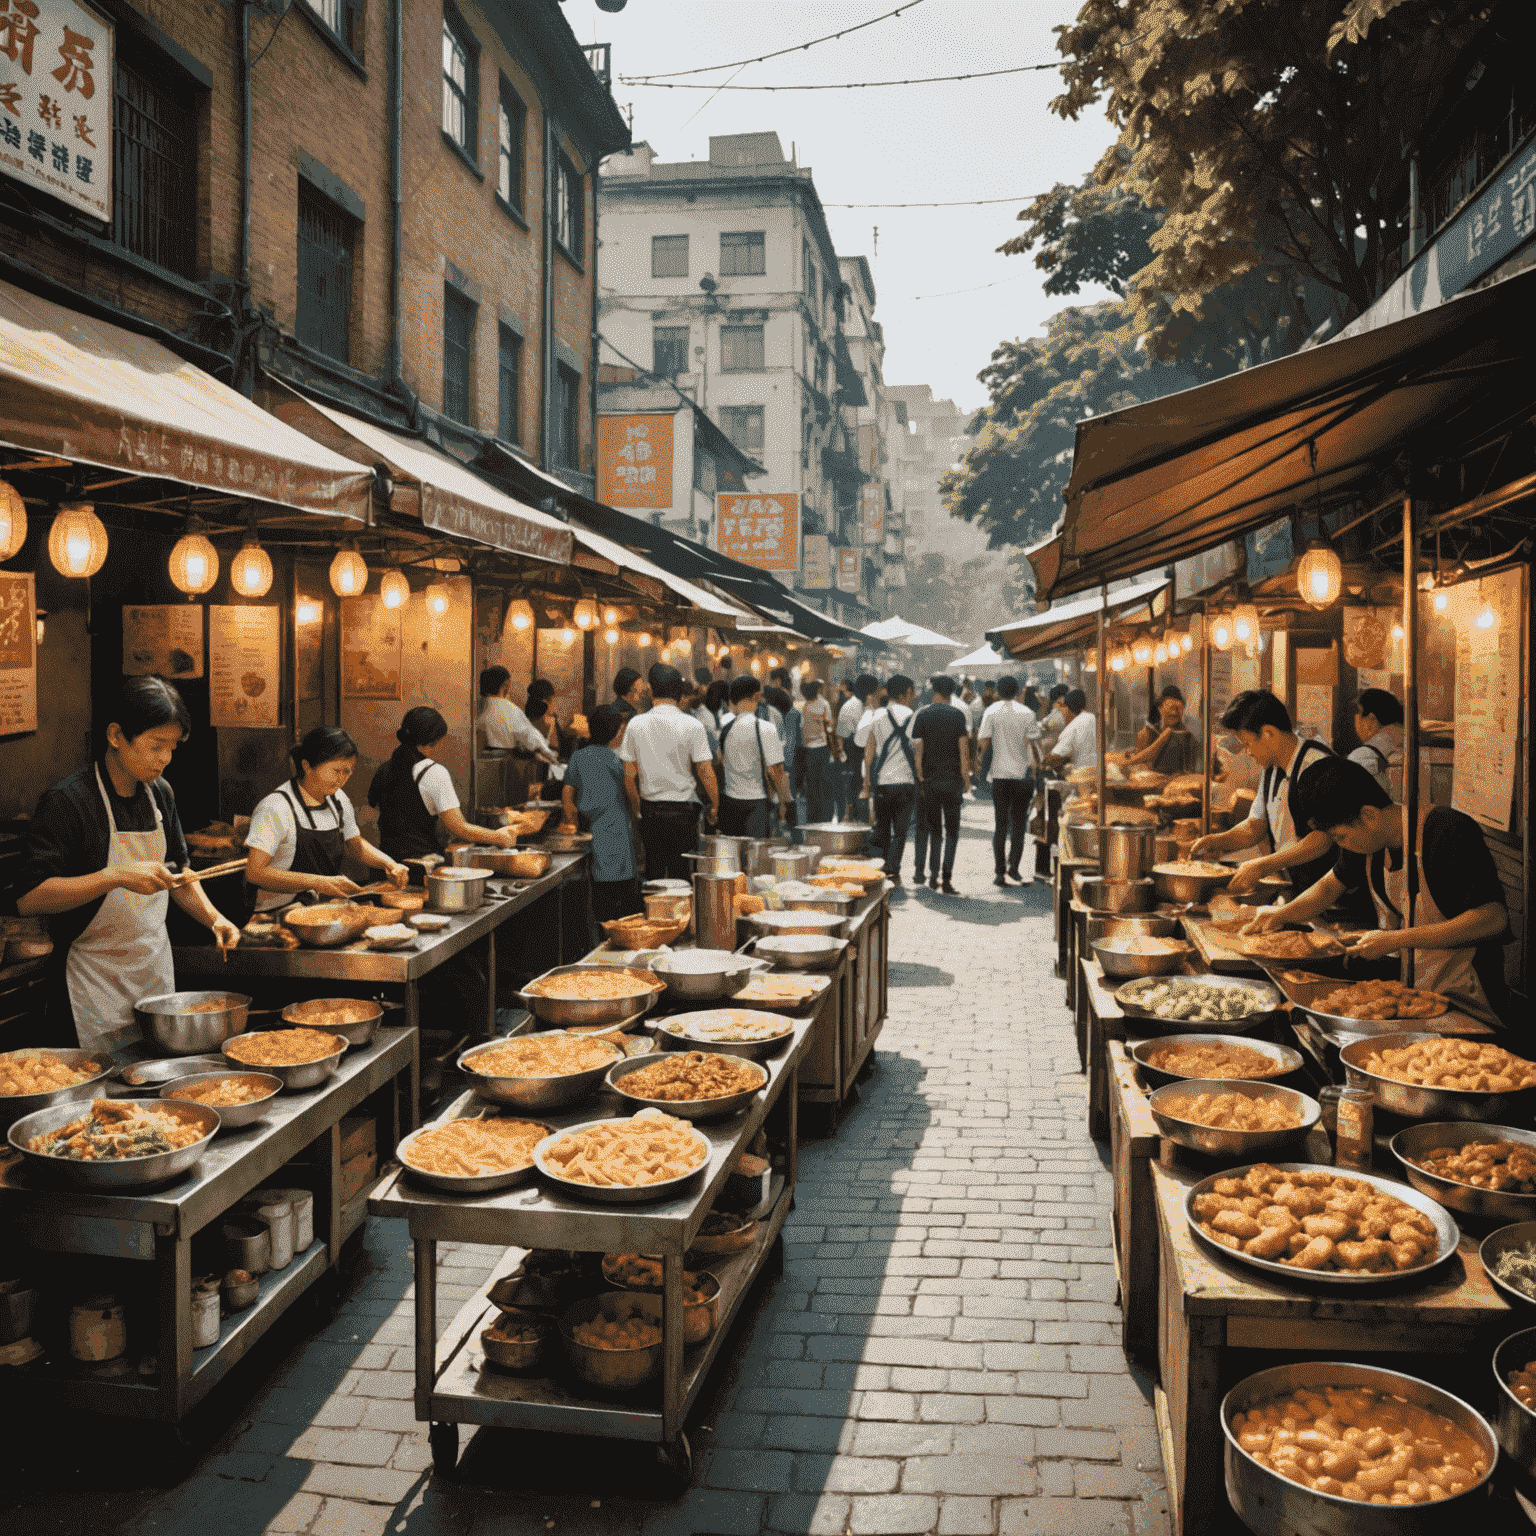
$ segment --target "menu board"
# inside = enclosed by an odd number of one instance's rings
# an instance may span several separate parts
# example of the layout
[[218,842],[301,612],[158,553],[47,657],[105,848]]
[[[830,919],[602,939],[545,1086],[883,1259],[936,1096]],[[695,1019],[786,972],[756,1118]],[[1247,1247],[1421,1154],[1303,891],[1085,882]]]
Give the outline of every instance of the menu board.
[[204,676],[203,635],[203,606],[195,603],[123,608],[123,648],[122,673],[126,676],[156,675],[170,679],[192,679]]
[[[539,629],[537,633],[536,676],[554,686],[550,708],[562,724],[568,724],[572,716],[582,712],[585,675],[585,636],[581,629],[570,631],[571,638],[567,640],[563,629]],[[540,722],[535,722],[535,728],[547,733],[548,715]]]
[[341,691],[344,698],[394,700],[402,699],[402,639],[401,610],[390,610],[375,595],[341,599]]
[[280,610],[276,605],[242,606],[213,605],[210,609],[210,723],[216,727],[277,728],[280,724]]
[[[1517,570],[1479,580],[1476,598],[1466,598],[1457,627],[1455,687],[1455,743],[1452,804],[1482,824],[1500,831],[1510,831],[1515,782],[1521,693],[1522,619],[1522,572]],[[1484,628],[1477,619],[1487,611],[1492,613],[1494,623]]]
[[0,572],[0,736],[34,732],[38,729],[37,698],[35,579],[32,573]]

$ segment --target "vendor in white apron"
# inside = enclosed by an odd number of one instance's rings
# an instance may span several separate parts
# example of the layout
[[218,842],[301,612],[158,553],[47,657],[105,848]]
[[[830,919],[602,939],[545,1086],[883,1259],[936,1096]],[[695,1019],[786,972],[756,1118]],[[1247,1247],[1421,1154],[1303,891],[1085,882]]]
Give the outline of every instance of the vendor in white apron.
[[[1438,805],[1421,814],[1413,861],[1403,859],[1404,806],[1394,802],[1364,767],[1336,757],[1311,770],[1306,781],[1306,806],[1313,826],[1330,835],[1342,852],[1333,870],[1295,901],[1249,926],[1256,931],[1317,915],[1348,891],[1368,890],[1381,926],[1357,941],[1349,953],[1367,961],[1412,950],[1414,985],[1446,995],[1454,1008],[1492,1025],[1513,1026],[1517,1016],[1504,974],[1502,948],[1509,940],[1506,894],[1478,824],[1462,812]],[[1412,926],[1407,925],[1412,891]]]
[[171,866],[186,869],[188,855],[172,791],[161,776],[175,749],[190,733],[190,717],[179,693],[159,677],[127,679],[105,731],[105,750],[100,758],[43,794],[28,830],[27,861],[16,905],[17,914],[47,916],[61,973],[53,997],[68,1009],[81,1048],[118,1050],[142,1039],[133,1008],[139,1000],[176,990],[171,948],[165,924],[169,898],[212,931],[221,948],[238,944],[239,929],[214,908],[199,883],[176,888]]

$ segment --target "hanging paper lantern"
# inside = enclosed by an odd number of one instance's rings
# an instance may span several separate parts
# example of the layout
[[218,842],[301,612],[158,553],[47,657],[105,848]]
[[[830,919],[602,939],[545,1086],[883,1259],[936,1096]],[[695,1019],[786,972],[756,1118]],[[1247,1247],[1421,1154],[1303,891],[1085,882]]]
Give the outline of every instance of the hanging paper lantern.
[[1315,542],[1300,556],[1296,570],[1298,593],[1314,609],[1324,609],[1339,599],[1342,589],[1342,564],[1337,554],[1327,544]]
[[448,610],[451,599],[450,589],[444,583],[436,582],[427,588],[424,595],[428,612],[435,617],[442,617]]
[[187,530],[172,549],[168,564],[170,579],[179,590],[188,595],[201,595],[210,591],[217,579],[219,568],[219,557],[214,547],[202,531],[203,525],[199,519],[193,518],[188,521]]
[[17,490],[8,483],[0,481],[0,561],[11,559],[19,550],[27,536],[28,522],[24,501]]
[[619,622],[620,616],[617,610],[611,607],[604,609],[603,619],[604,624],[611,628],[616,626]]
[[299,600],[296,606],[295,613],[296,623],[306,625],[319,622],[323,616],[323,612],[321,604],[311,599]]
[[1213,617],[1211,621],[1211,642],[1218,651],[1225,652],[1231,648],[1234,637],[1231,616],[1223,612]]
[[381,579],[380,596],[385,608],[395,610],[404,606],[410,598],[410,590],[409,583],[402,571],[392,570],[385,573]]
[[1257,644],[1260,632],[1259,617],[1255,606],[1251,604],[1240,604],[1232,612],[1231,619],[1233,643],[1251,648]]
[[1131,646],[1132,658],[1134,664],[1140,667],[1151,666],[1155,652],[1153,643],[1149,636],[1139,634],[1134,639]]
[[368,577],[366,564],[350,540],[335,556],[329,568],[329,578],[333,591],[340,597],[358,596],[366,589]]
[[618,644],[620,636],[618,630],[613,628],[606,629],[604,637],[606,643],[610,646],[614,646]]
[[275,578],[271,558],[257,541],[255,534],[250,533],[230,564],[230,580],[232,588],[240,595],[253,598],[263,597],[270,589]]
[[637,644],[642,650],[650,647],[652,643],[652,635],[647,631],[642,631],[637,638]]
[[105,559],[108,546],[107,530],[88,503],[73,503],[60,506],[50,531],[48,545],[50,559],[60,574],[68,577],[89,578],[99,571]]
[[533,626],[535,617],[531,604],[525,599],[519,599],[512,602],[508,611],[508,622],[515,631],[525,632]]

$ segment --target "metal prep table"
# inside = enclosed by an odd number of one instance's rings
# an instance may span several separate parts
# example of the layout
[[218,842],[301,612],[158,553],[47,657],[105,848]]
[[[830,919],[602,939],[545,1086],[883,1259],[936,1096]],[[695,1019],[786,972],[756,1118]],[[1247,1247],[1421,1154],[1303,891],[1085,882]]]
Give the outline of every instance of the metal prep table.
[[[685,1479],[692,1466],[683,1424],[750,1285],[771,1257],[781,1263],[778,1236],[791,1206],[796,1176],[797,1071],[810,1042],[812,1019],[786,1016],[795,1032],[781,1053],[764,1061],[770,1080],[749,1109],[734,1119],[698,1126],[711,1143],[711,1155],[692,1193],[654,1204],[608,1204],[576,1200],[538,1184],[480,1198],[446,1196],[395,1173],[379,1185],[368,1206],[375,1215],[407,1219],[415,1250],[415,1417],[429,1423],[434,1464],[445,1476],[458,1462],[458,1424],[596,1435],[657,1443],[669,1468]],[[512,1247],[492,1275],[493,1280],[517,1268],[523,1248],[648,1254],[662,1257],[664,1349],[661,1385],[610,1398],[581,1394],[565,1377],[529,1378],[485,1369],[478,1334],[499,1312],[482,1294],[466,1304],[439,1340],[436,1301],[436,1243],[441,1240]],[[732,1167],[772,1110],[780,1119],[785,1155],[784,1169],[773,1176],[770,1202],[752,1246],[738,1254],[711,1259],[709,1268],[721,1281],[720,1323],[707,1342],[683,1350],[682,1260]],[[555,1129],[629,1111],[606,1089],[594,1101],[537,1117]],[[467,1092],[434,1123],[476,1112],[485,1105]]]
[[[27,1394],[40,1407],[82,1409],[108,1415],[174,1422],[182,1420],[294,1301],[335,1266],[343,1240],[366,1216],[366,1195],[344,1209],[341,1200],[340,1121],[372,1095],[393,1086],[389,1132],[396,1140],[415,1125],[418,1088],[418,1032],[410,1027],[384,1027],[368,1047],[345,1054],[335,1074],[316,1089],[282,1092],[261,1121],[220,1133],[191,1173],[165,1188],[110,1193],[55,1187],[30,1171],[8,1147],[0,1161],[0,1224],[7,1253],[25,1248],[155,1265],[158,1377],[95,1376],[68,1359],[43,1361],[27,1370]],[[253,1306],[223,1319],[218,1344],[194,1350],[191,1319],[192,1239],[306,1150],[315,1152],[315,1240],[283,1269],[263,1275]]]
[[[548,871],[506,897],[489,896],[479,908],[463,915],[449,914],[450,924],[437,934],[422,934],[411,949],[381,952],[364,947],[280,949],[236,948],[223,953],[210,944],[173,950],[179,984],[194,978],[228,984],[238,978],[310,980],[327,984],[378,984],[402,988],[406,1026],[421,1027],[420,981],[466,948],[484,940],[488,975],[488,1015],[481,1034],[496,1034],[496,932],[508,919],[583,875],[588,853],[553,853]],[[560,905],[561,953],[566,947],[564,903]],[[588,938],[584,928],[572,938],[584,949]],[[401,915],[381,907],[381,923]],[[492,885],[507,884],[492,877]]]

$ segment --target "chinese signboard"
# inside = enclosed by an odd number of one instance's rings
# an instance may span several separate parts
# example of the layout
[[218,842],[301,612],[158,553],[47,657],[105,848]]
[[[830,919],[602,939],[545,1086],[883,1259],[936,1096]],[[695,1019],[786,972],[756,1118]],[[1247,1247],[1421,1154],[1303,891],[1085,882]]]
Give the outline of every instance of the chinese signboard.
[[719,493],[717,497],[718,551],[747,565],[766,570],[796,570],[799,566],[799,496],[795,493]]
[[274,605],[212,605],[209,611],[209,696],[210,724],[217,727],[279,728],[281,652],[280,609]]
[[598,500],[615,507],[668,508],[673,501],[673,417],[669,415],[616,415],[597,418]]
[[855,595],[859,593],[861,586],[861,569],[862,557],[858,548],[839,548],[837,552],[837,585],[839,590]]
[[860,513],[863,541],[866,545],[877,546],[883,542],[884,524],[884,512],[882,488],[878,484],[862,486],[860,494]]
[[1521,712],[1522,596],[1523,573],[1517,570],[1464,585],[1477,589],[1467,602],[1469,616],[1482,616],[1489,609],[1495,622],[1485,627],[1474,621],[1457,625],[1455,686],[1456,746],[1453,774],[1452,805],[1486,826],[1509,831],[1516,780],[1519,728]]
[[203,674],[203,607],[198,603],[122,608],[123,644],[122,675],[127,676],[156,675],[171,679],[201,678]]
[[106,20],[75,0],[0,0],[0,172],[22,181],[105,223],[112,220],[113,28]]
[[34,577],[32,573],[0,572],[0,736],[36,731],[38,727],[37,698],[37,655],[35,645],[36,618]]
[[387,609],[376,595],[341,599],[341,692],[343,698],[393,700],[402,699],[402,628],[400,611]]
[[807,534],[804,539],[803,584],[806,589],[824,589],[832,586],[832,567],[830,542],[828,536]]

